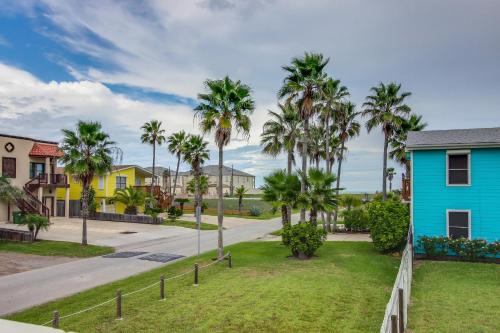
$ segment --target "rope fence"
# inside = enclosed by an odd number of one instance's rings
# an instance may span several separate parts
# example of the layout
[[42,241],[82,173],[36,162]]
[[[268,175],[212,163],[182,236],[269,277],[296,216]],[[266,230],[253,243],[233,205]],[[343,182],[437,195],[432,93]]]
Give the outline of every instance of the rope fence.
[[160,300],[165,300],[165,282],[172,280],[194,273],[194,286],[198,286],[199,282],[199,270],[207,268],[220,262],[226,259],[228,260],[228,267],[232,269],[232,257],[230,252],[229,252],[221,258],[207,264],[201,266],[195,263],[193,268],[177,275],[167,278],[163,275],[160,276],[160,280],[139,289],[123,294],[119,288],[116,292],[116,296],[98,304],[89,307],[63,316],[61,316],[57,310],[52,313],[52,319],[40,325],[45,326],[52,324],[52,328],[58,328],[61,320],[84,313],[113,302],[116,302],[116,319],[122,319],[122,299],[124,298],[146,290],[158,285],[160,286]]

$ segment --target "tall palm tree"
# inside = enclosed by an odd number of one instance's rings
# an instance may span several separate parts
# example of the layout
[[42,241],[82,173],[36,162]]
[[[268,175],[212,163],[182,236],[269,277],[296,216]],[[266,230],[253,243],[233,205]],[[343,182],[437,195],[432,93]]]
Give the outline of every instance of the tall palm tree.
[[335,181],[335,175],[319,169],[311,168],[306,175],[301,173],[301,177],[305,178],[309,190],[305,194],[301,193],[299,200],[299,206],[310,209],[310,222],[316,225],[318,212],[322,211],[327,212],[332,212],[337,205],[337,198],[333,185]]
[[[332,136],[332,132],[331,120],[334,119],[335,114],[340,104],[349,94],[347,87],[341,85],[340,80],[336,80],[332,78],[328,78],[321,88],[321,96],[323,103],[320,108],[320,118],[326,131],[325,135],[327,139]],[[326,171],[331,172],[334,163],[330,163],[331,159],[331,155],[333,155],[329,140],[325,140],[325,149]]]
[[201,224],[201,206],[202,202],[201,195],[201,167],[209,157],[208,142],[203,140],[203,137],[198,135],[189,135],[182,148],[183,160],[189,164],[194,177],[195,212],[198,230],[199,233]]
[[411,112],[411,108],[405,102],[406,98],[410,96],[411,92],[400,92],[402,84],[392,83],[387,84],[381,83],[379,85],[371,88],[373,94],[366,97],[364,105],[363,115],[369,117],[366,126],[369,133],[374,128],[380,126],[384,135],[383,162],[382,185],[383,200],[387,200],[387,188],[386,184],[387,178],[386,174],[387,168],[388,146],[390,139],[403,122],[403,117],[407,115]]
[[275,157],[276,156],[283,152],[287,154],[287,172],[290,176],[292,172],[292,167],[295,161],[294,156],[294,151],[301,134],[301,124],[296,104],[292,103],[287,103],[278,105],[280,112],[268,111],[268,115],[272,118],[263,124],[263,132],[261,135],[261,143],[264,153]]
[[177,182],[180,163],[185,145],[189,138],[185,131],[181,129],[181,131],[172,134],[167,138],[169,152],[177,157],[176,174],[175,172],[173,194],[172,192],[173,199],[175,199],[175,195]]
[[392,149],[389,153],[389,157],[397,161],[406,168],[406,176],[409,177],[410,175],[410,165],[406,153],[406,144],[408,132],[413,131],[422,131],[427,125],[427,123],[423,122],[421,116],[412,113],[408,119],[404,119],[400,127],[396,131],[390,141],[391,147]]
[[139,189],[137,189],[129,185],[126,189],[117,189],[114,196],[114,200],[121,203],[125,205],[125,214],[137,215],[138,207],[144,205],[146,198],[145,192]]
[[[320,95],[321,88],[326,80],[326,75],[324,69],[330,59],[324,59],[323,54],[309,53],[306,52],[303,58],[293,58],[290,65],[282,67],[287,73],[282,86],[278,93],[278,98],[287,98],[288,101],[294,101],[298,104],[300,117],[303,122],[303,127],[304,133],[302,147],[302,171],[305,175],[307,171],[307,167],[309,131],[309,123],[314,111],[314,103]],[[304,179],[301,180],[301,193],[306,193],[306,184]],[[305,209],[301,209],[300,218],[301,223],[305,221]]]
[[264,178],[264,185],[262,188],[263,195],[262,200],[269,202],[276,208],[281,210],[282,216],[282,223],[283,227],[286,223],[291,223],[291,212],[287,207],[295,207],[299,198],[301,185],[299,178],[296,174],[289,174],[283,170],[279,170]]
[[233,130],[248,137],[251,125],[250,116],[253,112],[255,108],[255,103],[251,96],[251,91],[250,87],[238,81],[233,81],[227,75],[225,78],[217,80],[206,80],[205,85],[207,92],[197,95],[201,103],[195,108],[196,114],[194,115],[200,119],[200,128],[203,133],[209,133],[214,132],[215,136],[215,142],[219,150],[218,194],[218,244],[217,255],[219,259],[223,257],[223,178],[223,148],[229,144]]
[[141,128],[143,130],[143,134],[141,135],[141,139],[142,143],[147,143],[153,145],[153,152],[152,169],[153,175],[151,183],[151,196],[153,193],[153,188],[155,184],[156,176],[155,170],[156,150],[156,145],[160,145],[165,142],[165,135],[164,137],[165,130],[161,128],[163,122],[156,120],[152,120],[144,124]]
[[109,135],[102,131],[102,127],[100,123],[96,122],[87,122],[79,121],[76,126],[76,131],[65,129],[62,130],[64,137],[61,146],[61,150],[65,153],[61,159],[65,166],[65,172],[75,176],[82,185],[82,209],[83,217],[82,240],[82,245],[87,245],[87,223],[89,199],[89,189],[94,176],[101,176],[111,171],[113,160],[112,154],[119,150],[113,146],[115,143],[109,139]]
[[394,168],[393,167],[389,167],[386,172],[387,176],[387,178],[389,181],[389,192],[392,192],[392,181],[396,173]]
[[[358,119],[361,113],[356,111],[355,103],[347,102],[340,104],[340,105],[334,117],[336,125],[338,126],[338,136],[340,144],[337,168],[337,172],[336,189],[337,195],[339,194],[341,173],[345,150],[345,145],[347,141],[359,135],[360,133],[361,126]],[[334,229],[335,231],[338,218],[338,208],[337,206],[334,216]]]
[[238,208],[239,214],[241,214],[243,203],[243,198],[244,196],[248,191],[242,184],[239,188],[238,186],[235,190],[235,193],[238,198]]
[[313,162],[316,168],[319,168],[320,160],[324,158],[326,153],[325,150],[326,142],[328,141],[325,137],[325,131],[324,127],[314,125],[310,127],[309,134],[309,140],[308,155],[310,160],[310,164],[313,165]]

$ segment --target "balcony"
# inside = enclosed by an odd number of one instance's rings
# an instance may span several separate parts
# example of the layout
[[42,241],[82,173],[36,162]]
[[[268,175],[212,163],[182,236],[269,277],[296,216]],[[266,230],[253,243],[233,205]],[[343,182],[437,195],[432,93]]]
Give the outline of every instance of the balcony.
[[40,173],[29,181],[26,185],[29,190],[32,191],[40,187],[59,188],[65,188],[69,187],[67,175],[63,174],[53,173],[52,174]]
[[408,177],[404,174],[402,174],[402,197],[404,201],[410,201],[411,197],[411,185],[410,178]]

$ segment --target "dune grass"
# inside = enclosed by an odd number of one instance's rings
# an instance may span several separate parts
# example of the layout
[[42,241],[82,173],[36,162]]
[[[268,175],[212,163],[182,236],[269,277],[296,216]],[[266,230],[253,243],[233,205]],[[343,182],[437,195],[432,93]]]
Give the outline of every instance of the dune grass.
[[496,264],[456,262],[423,261],[418,263],[414,276],[412,292],[412,303],[409,316],[409,328],[414,332],[498,332],[500,325],[499,311],[500,307],[500,265]]
[[55,256],[78,257],[84,258],[89,257],[98,256],[114,252],[114,249],[111,247],[91,245],[83,246],[79,243],[59,241],[43,240],[38,240],[32,243],[8,241],[1,240],[0,243],[0,251],[4,251],[46,256]]
[[[166,285],[167,300],[160,302],[158,286],[123,299],[123,320],[115,320],[115,302],[94,310],[61,320],[61,327],[66,330],[85,332],[282,332],[378,332],[399,263],[397,258],[378,254],[370,243],[358,242],[326,242],[313,259],[306,261],[300,261],[290,258],[288,249],[276,242],[251,242],[238,244],[225,248],[232,252],[233,268],[229,269],[226,261],[200,271],[200,285],[193,288],[193,277],[191,273],[179,279],[168,281]],[[42,323],[50,320],[51,312],[57,309],[62,316],[106,300],[114,295],[117,288],[126,293],[157,281],[162,273],[169,277],[192,268],[195,261],[201,264],[210,263],[215,252],[208,252],[197,258],[189,258],[161,268],[87,291],[12,315],[8,319],[34,323]]]

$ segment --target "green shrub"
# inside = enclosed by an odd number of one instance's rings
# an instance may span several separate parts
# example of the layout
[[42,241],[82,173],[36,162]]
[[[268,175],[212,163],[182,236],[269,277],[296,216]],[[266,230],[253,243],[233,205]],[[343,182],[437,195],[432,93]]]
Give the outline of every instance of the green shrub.
[[422,236],[418,241],[418,245],[423,249],[427,257],[433,258],[434,257],[447,255],[448,251],[448,247],[449,239],[443,236],[435,237]]
[[40,230],[48,230],[50,225],[49,219],[46,217],[39,214],[28,214],[22,218],[21,223],[22,224],[27,225],[27,226],[31,233],[33,233],[33,241],[36,240],[38,234]]
[[343,215],[345,228],[352,231],[363,231],[369,229],[369,221],[367,211],[361,208],[355,208],[350,210],[345,211],[341,214]]
[[262,213],[261,209],[260,209],[257,207],[251,207],[249,211],[250,216],[260,216]]
[[395,199],[391,199],[384,201],[375,201],[367,205],[367,210],[370,226],[370,233],[375,247],[382,252],[401,250],[405,243],[409,226],[409,210],[407,206],[400,201]]
[[144,214],[149,215],[155,218],[163,211],[161,208],[162,207],[154,207],[156,206],[151,207],[146,205],[145,207]]
[[496,242],[489,243],[487,246],[487,250],[488,254],[493,255],[491,256],[495,256],[499,254],[500,254],[500,241],[494,241]]
[[295,225],[285,224],[282,234],[282,243],[289,248],[294,256],[302,259],[304,258],[308,258],[314,255],[315,251],[321,246],[326,239],[326,232],[322,229],[311,223],[300,223]]
[[463,259],[470,261],[474,261],[485,256],[488,252],[487,242],[483,239],[479,239],[469,240],[462,237],[457,239],[449,239],[448,242],[449,248],[457,255]]
[[179,217],[183,215],[183,214],[182,210],[174,206],[170,206],[167,211],[167,215],[169,220],[174,221]]

